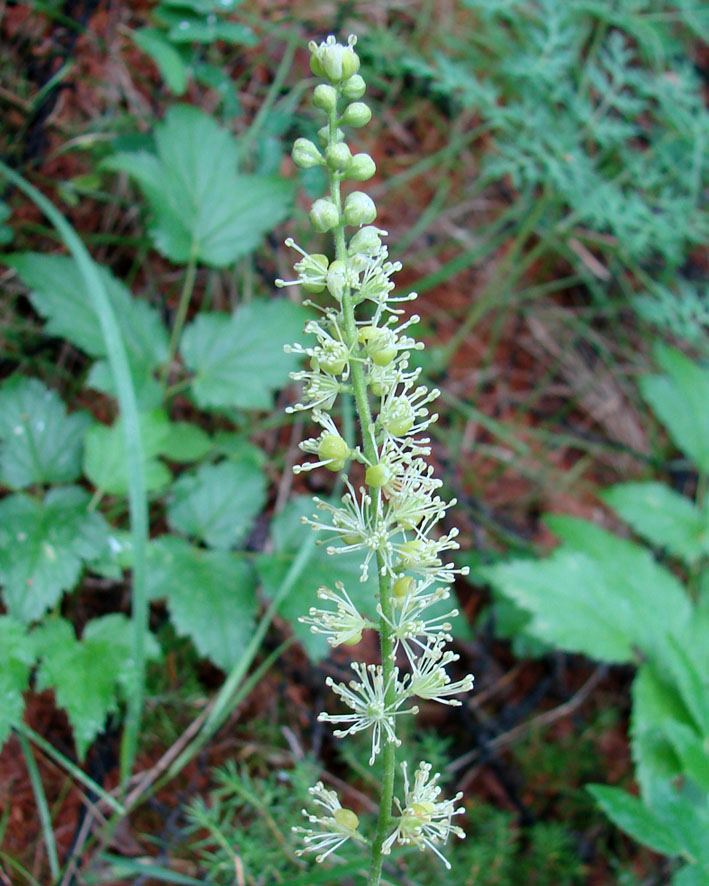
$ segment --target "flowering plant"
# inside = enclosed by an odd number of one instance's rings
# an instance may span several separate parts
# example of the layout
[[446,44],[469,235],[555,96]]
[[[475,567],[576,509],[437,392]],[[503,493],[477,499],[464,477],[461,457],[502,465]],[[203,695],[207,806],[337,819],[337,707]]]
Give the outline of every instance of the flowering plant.
[[[306,522],[329,535],[328,553],[362,552],[362,581],[376,567],[379,583],[378,624],[360,614],[342,583],[318,591],[328,608],[314,608],[302,619],[333,646],[358,644],[367,629],[380,634],[381,663],[352,663],[356,679],[347,684],[326,680],[348,712],[320,714],[320,720],[337,725],[336,737],[365,731],[371,733],[371,760],[383,755],[383,775],[376,831],[370,840],[360,833],[357,813],[341,806],[336,794],[319,783],[310,790],[314,801],[324,812],[305,814],[311,827],[297,829],[303,836],[306,851],[314,851],[319,862],[351,839],[371,849],[370,886],[380,883],[383,858],[396,843],[432,849],[449,865],[439,849],[452,833],[462,838],[462,829],[452,823],[461,794],[449,800],[439,800],[440,788],[428,762],[420,763],[411,781],[403,763],[403,799],[394,798],[398,718],[418,713],[416,698],[459,706],[454,696],[472,689],[472,675],[453,681],[445,668],[460,657],[446,648],[455,608],[442,616],[426,612],[434,604],[449,597],[448,587],[459,571],[445,556],[458,547],[456,528],[442,534],[438,527],[454,500],[446,504],[437,493],[442,484],[427,461],[431,440],[424,433],[437,418],[428,408],[439,392],[418,384],[420,370],[409,368],[410,351],[424,347],[407,334],[419,318],[415,315],[403,321],[402,303],[415,299],[415,293],[396,295],[391,278],[402,266],[389,260],[384,231],[373,225],[378,211],[371,197],[356,189],[343,198],[340,185],[344,180],[364,181],[375,175],[375,163],[367,153],[350,153],[341,126],[363,127],[372,118],[370,108],[360,100],[366,91],[353,36],[342,46],[331,36],[319,45],[310,42],[312,72],[326,81],[315,88],[312,103],[327,115],[327,124],[318,131],[319,147],[306,138],[296,139],[291,156],[300,168],[322,166],[329,172],[330,196],[314,200],[309,217],[315,231],[334,234],[335,258],[305,252],[290,239],[285,242],[299,252],[295,281],[276,280],[277,286],[298,285],[311,294],[327,292],[331,300],[325,308],[307,302],[321,313],[304,328],[314,341],[287,347],[308,359],[308,367],[292,376],[303,384],[302,400],[289,411],[309,410],[322,431],[299,447],[317,460],[295,467],[296,473],[321,467],[339,473],[350,463],[359,464],[365,482],[356,488],[348,478],[340,506],[316,498],[317,513]],[[340,395],[353,395],[361,432],[360,445],[352,446],[344,438],[329,413]],[[348,239],[346,228],[357,229]]]

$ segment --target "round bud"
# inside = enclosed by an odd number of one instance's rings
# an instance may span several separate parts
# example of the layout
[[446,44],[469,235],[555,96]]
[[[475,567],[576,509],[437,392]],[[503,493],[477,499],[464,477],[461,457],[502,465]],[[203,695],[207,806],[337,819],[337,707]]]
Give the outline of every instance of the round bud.
[[435,804],[429,801],[422,801],[411,805],[410,809],[413,814],[420,822],[425,823],[429,821],[433,812],[435,811]]
[[365,181],[371,178],[376,172],[376,166],[374,161],[368,153],[358,153],[352,156],[346,170],[346,174],[348,178],[358,181]]
[[319,278],[326,274],[329,262],[328,257],[322,254],[310,254],[295,265],[296,269],[299,273],[302,287],[307,292],[316,294],[322,292],[326,285],[318,279],[309,280],[308,277]]
[[344,207],[344,218],[346,223],[350,225],[359,227],[363,225],[371,224],[375,220],[377,212],[374,202],[368,195],[360,191],[356,191],[349,194],[345,200]]
[[370,225],[363,227],[354,234],[349,241],[348,251],[351,255],[360,254],[372,256],[376,254],[381,248],[381,239],[382,231],[374,226]]
[[347,347],[341,342],[335,341],[318,348],[315,355],[311,360],[311,368],[315,370],[319,369],[332,375],[339,375],[344,369],[348,362],[349,354]]
[[393,597],[397,600],[404,600],[408,595],[414,580],[409,576],[401,576],[393,583],[392,590]]
[[327,287],[331,295],[339,301],[342,299],[347,282],[347,265],[342,260],[335,260],[330,264],[327,275]]
[[393,399],[382,411],[379,418],[380,423],[383,428],[395,437],[400,437],[406,435],[414,425],[415,419],[414,409],[407,397],[402,395]]
[[313,203],[309,215],[312,226],[318,233],[325,233],[339,224],[339,213],[336,206],[330,199],[324,198],[320,198]]
[[[348,639],[343,641],[342,645],[349,646],[354,646],[358,644],[362,639],[362,631],[360,631]],[[342,809],[337,811],[343,811]]]
[[305,138],[298,138],[294,143],[291,154],[294,162],[299,168],[311,168],[317,166],[322,165],[324,161],[319,151],[313,142]]
[[341,92],[346,99],[352,101],[360,98],[365,94],[366,88],[366,84],[363,78],[359,74],[355,74],[342,85]]
[[325,152],[325,159],[329,168],[333,170],[342,172],[348,169],[353,159],[348,146],[343,142],[328,146]]
[[333,813],[333,818],[337,825],[349,831],[353,831],[357,830],[359,823],[358,816],[352,810],[345,808],[338,808]]
[[355,102],[348,105],[340,119],[340,123],[358,128],[366,125],[370,122],[372,115],[371,109],[364,102]]
[[349,455],[350,450],[345,440],[338,435],[334,434],[324,434],[318,446],[318,454],[322,461],[330,461],[326,466],[328,470],[335,471],[342,470]]
[[391,478],[392,474],[391,469],[384,463],[378,463],[367,468],[365,475],[366,482],[370,487],[379,488],[385,486]]
[[310,60],[310,67],[313,74],[318,77],[322,77],[325,76],[323,68],[318,55],[312,53]]
[[[330,143],[330,137],[329,126],[325,125],[318,130],[318,140],[321,147],[326,148]],[[344,132],[341,129],[337,128],[334,133],[333,143],[339,143],[345,140]]]
[[370,390],[374,396],[379,397],[383,396],[383,386],[379,380],[371,379],[369,383]]
[[335,88],[326,84],[320,84],[315,89],[313,95],[313,104],[318,108],[327,112],[331,112],[336,108],[337,100],[337,92]]
[[377,366],[387,366],[395,357],[397,352],[395,335],[390,329],[371,326],[361,327],[358,333],[358,341],[364,345],[365,352]]

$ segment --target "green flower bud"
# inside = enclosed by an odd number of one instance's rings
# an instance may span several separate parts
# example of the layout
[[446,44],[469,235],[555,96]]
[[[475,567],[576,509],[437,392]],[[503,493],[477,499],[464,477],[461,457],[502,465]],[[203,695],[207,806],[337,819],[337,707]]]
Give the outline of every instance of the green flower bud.
[[315,230],[320,233],[324,233],[337,226],[340,220],[337,208],[331,200],[326,198],[319,198],[313,204],[310,211],[309,216],[312,225]]
[[401,545],[399,549],[402,565],[405,568],[412,567],[425,561],[425,544],[420,540],[412,540]]
[[324,434],[318,447],[318,454],[321,460],[330,462],[325,467],[329,470],[336,472],[343,469],[350,452],[349,448],[344,439],[335,434]]
[[395,335],[390,329],[371,326],[365,326],[358,331],[358,341],[364,345],[365,352],[377,366],[385,366],[392,362],[397,352]]
[[346,170],[346,174],[348,178],[358,181],[365,181],[371,178],[376,172],[376,166],[374,161],[370,155],[366,153],[358,153],[353,156]]
[[381,236],[383,232],[375,226],[368,225],[357,231],[351,238],[349,242],[348,251],[350,255],[362,254],[371,256],[377,253],[381,247]]
[[414,580],[409,576],[401,576],[393,583],[392,590],[393,597],[397,600],[404,600],[408,595]]
[[382,427],[391,434],[398,437],[406,435],[414,425],[415,419],[414,409],[406,396],[402,395],[393,399],[380,413],[379,421]]
[[321,370],[332,375],[338,375],[342,373],[349,360],[349,353],[347,347],[341,342],[335,341],[316,349],[316,356],[311,357],[310,364],[312,370]]
[[335,810],[333,814],[333,818],[338,825],[352,831],[357,830],[359,823],[358,816],[352,810],[342,807]]
[[333,170],[342,172],[348,169],[353,159],[348,146],[344,142],[331,145],[325,150],[325,157],[328,167]]
[[366,482],[370,487],[377,488],[383,487],[388,483],[392,476],[391,468],[384,463],[378,463],[367,468],[365,475]]
[[[322,148],[326,148],[330,143],[330,137],[329,126],[325,125],[318,130],[318,141]],[[339,143],[344,141],[345,137],[344,133],[341,129],[337,128],[334,133],[333,143]]]
[[376,207],[373,200],[366,194],[360,191],[355,191],[348,195],[344,204],[344,219],[347,224],[360,227],[363,225],[371,224],[376,218]]
[[325,284],[321,280],[327,272],[329,261],[328,257],[322,254],[311,254],[306,256],[295,264],[295,269],[298,271],[302,288],[309,293],[319,293],[324,290]]
[[332,83],[338,83],[351,77],[359,70],[360,63],[359,58],[351,46],[344,46],[335,43],[327,45],[319,51],[319,60],[325,75],[329,78]]
[[371,109],[364,102],[355,102],[348,105],[340,119],[340,123],[358,128],[366,125],[370,122],[372,115]]
[[327,287],[332,296],[339,301],[342,299],[347,282],[347,266],[344,261],[336,260],[330,264],[327,275]]
[[314,106],[327,112],[331,112],[336,108],[337,100],[337,92],[335,88],[329,85],[321,84],[315,88],[313,95],[313,102]]
[[316,146],[313,142],[305,138],[298,138],[294,143],[292,150],[292,158],[297,167],[304,168],[311,168],[323,164],[324,160]]
[[[310,67],[313,74],[318,77],[323,77],[325,76],[323,68],[319,58],[316,54],[312,54],[310,60]],[[314,43],[311,47],[311,52],[313,52]]]
[[366,88],[366,84],[363,78],[358,74],[354,74],[341,86],[341,92],[344,98],[350,101],[361,98],[365,94]]

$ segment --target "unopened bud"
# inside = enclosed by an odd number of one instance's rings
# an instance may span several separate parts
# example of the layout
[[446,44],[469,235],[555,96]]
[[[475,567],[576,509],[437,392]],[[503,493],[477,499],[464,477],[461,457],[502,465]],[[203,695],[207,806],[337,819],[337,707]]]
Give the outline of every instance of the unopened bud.
[[379,488],[384,486],[388,483],[392,476],[391,468],[384,463],[378,463],[367,468],[365,475],[366,482],[370,487]]
[[372,115],[371,109],[364,102],[355,102],[348,105],[340,119],[340,123],[358,128],[366,125],[370,122]]
[[349,242],[348,250],[351,255],[361,254],[366,255],[374,255],[381,249],[381,236],[384,232],[380,229],[374,226],[368,225],[357,231],[351,238]]
[[337,92],[335,88],[326,84],[320,84],[315,89],[313,95],[313,104],[318,108],[327,112],[331,112],[335,109],[337,102]]
[[327,287],[331,295],[339,302],[342,298],[347,282],[347,267],[344,261],[336,260],[330,264],[327,275]]
[[374,161],[370,155],[366,153],[358,153],[352,156],[346,171],[347,178],[359,181],[365,181],[371,178],[376,172],[376,166]]
[[348,146],[343,142],[328,146],[325,152],[325,159],[327,164],[330,169],[341,172],[347,170],[349,171],[349,167],[353,159]]
[[360,191],[355,191],[348,195],[344,204],[344,218],[347,224],[359,227],[363,225],[371,224],[376,219],[376,207],[373,200],[366,194]]
[[298,138],[294,143],[291,154],[294,162],[299,168],[310,168],[324,164],[323,158],[316,146],[313,142],[305,138]]
[[366,84],[363,78],[359,74],[355,74],[342,85],[341,90],[342,95],[349,101],[355,100],[360,98],[365,94],[366,88]]
[[[325,125],[318,130],[318,141],[322,148],[326,148],[331,143],[329,126]],[[334,132],[332,143],[339,143],[343,141],[345,137],[344,133],[341,129],[337,128]]]
[[337,208],[333,202],[326,198],[320,198],[313,203],[309,215],[310,220],[313,227],[318,233],[324,233],[337,226],[340,220]]

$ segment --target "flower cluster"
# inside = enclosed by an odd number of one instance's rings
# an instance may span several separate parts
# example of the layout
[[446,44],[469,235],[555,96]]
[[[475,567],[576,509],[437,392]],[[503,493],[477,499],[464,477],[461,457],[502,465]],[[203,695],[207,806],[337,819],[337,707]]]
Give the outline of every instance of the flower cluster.
[[[375,570],[379,580],[378,625],[360,614],[342,583],[318,591],[327,608],[312,608],[302,620],[334,646],[359,644],[365,630],[379,630],[383,656],[380,664],[352,663],[357,678],[348,684],[326,681],[349,712],[320,714],[320,720],[338,725],[338,737],[366,731],[371,735],[371,761],[383,752],[385,772],[381,803],[399,814],[379,817],[388,830],[370,841],[374,851],[384,855],[397,843],[438,850],[451,834],[464,835],[452,822],[458,800],[438,801],[437,775],[429,780],[431,765],[420,763],[411,786],[404,766],[402,800],[393,798],[394,748],[400,744],[396,731],[399,716],[418,712],[417,700],[459,705],[456,696],[473,688],[472,675],[453,681],[445,669],[460,658],[446,647],[456,609],[431,612],[431,607],[450,597],[448,587],[461,570],[448,557],[458,546],[456,529],[440,530],[441,523],[456,500],[446,503],[439,495],[441,485],[427,461],[431,440],[424,434],[437,417],[429,408],[440,392],[419,384],[420,370],[410,368],[411,353],[424,347],[408,334],[419,317],[406,318],[403,304],[415,298],[415,293],[395,295],[392,277],[401,266],[389,260],[385,230],[374,225],[378,211],[371,197],[358,189],[342,197],[342,181],[364,182],[375,174],[375,163],[368,154],[350,152],[341,126],[365,126],[372,112],[361,99],[366,90],[352,36],[344,46],[331,37],[319,45],[310,43],[312,73],[326,80],[314,89],[313,104],[328,116],[318,135],[319,145],[302,137],[295,142],[292,155],[299,168],[323,166],[329,174],[331,195],[314,201],[309,218],[316,232],[332,232],[336,249],[332,261],[325,254],[309,254],[290,238],[286,244],[298,251],[294,281],[276,280],[278,286],[298,285],[307,292],[327,295],[325,307],[308,302],[320,315],[307,323],[308,346],[293,344],[288,350],[302,355],[308,365],[292,377],[302,383],[302,398],[289,411],[309,410],[320,432],[299,445],[313,459],[295,468],[296,472],[321,468],[340,473],[354,462],[362,479],[357,487],[346,479],[346,492],[338,504],[316,499],[317,513],[305,522],[326,534],[329,553],[360,552],[363,582]],[[320,860],[350,839],[362,842],[355,813],[341,809],[335,795],[318,784],[313,790],[314,799],[330,813],[327,817],[305,814],[317,828],[304,829],[306,848],[316,851]],[[346,441],[330,414],[340,394],[353,394],[361,428],[360,445]],[[407,670],[400,672],[397,657]]]

